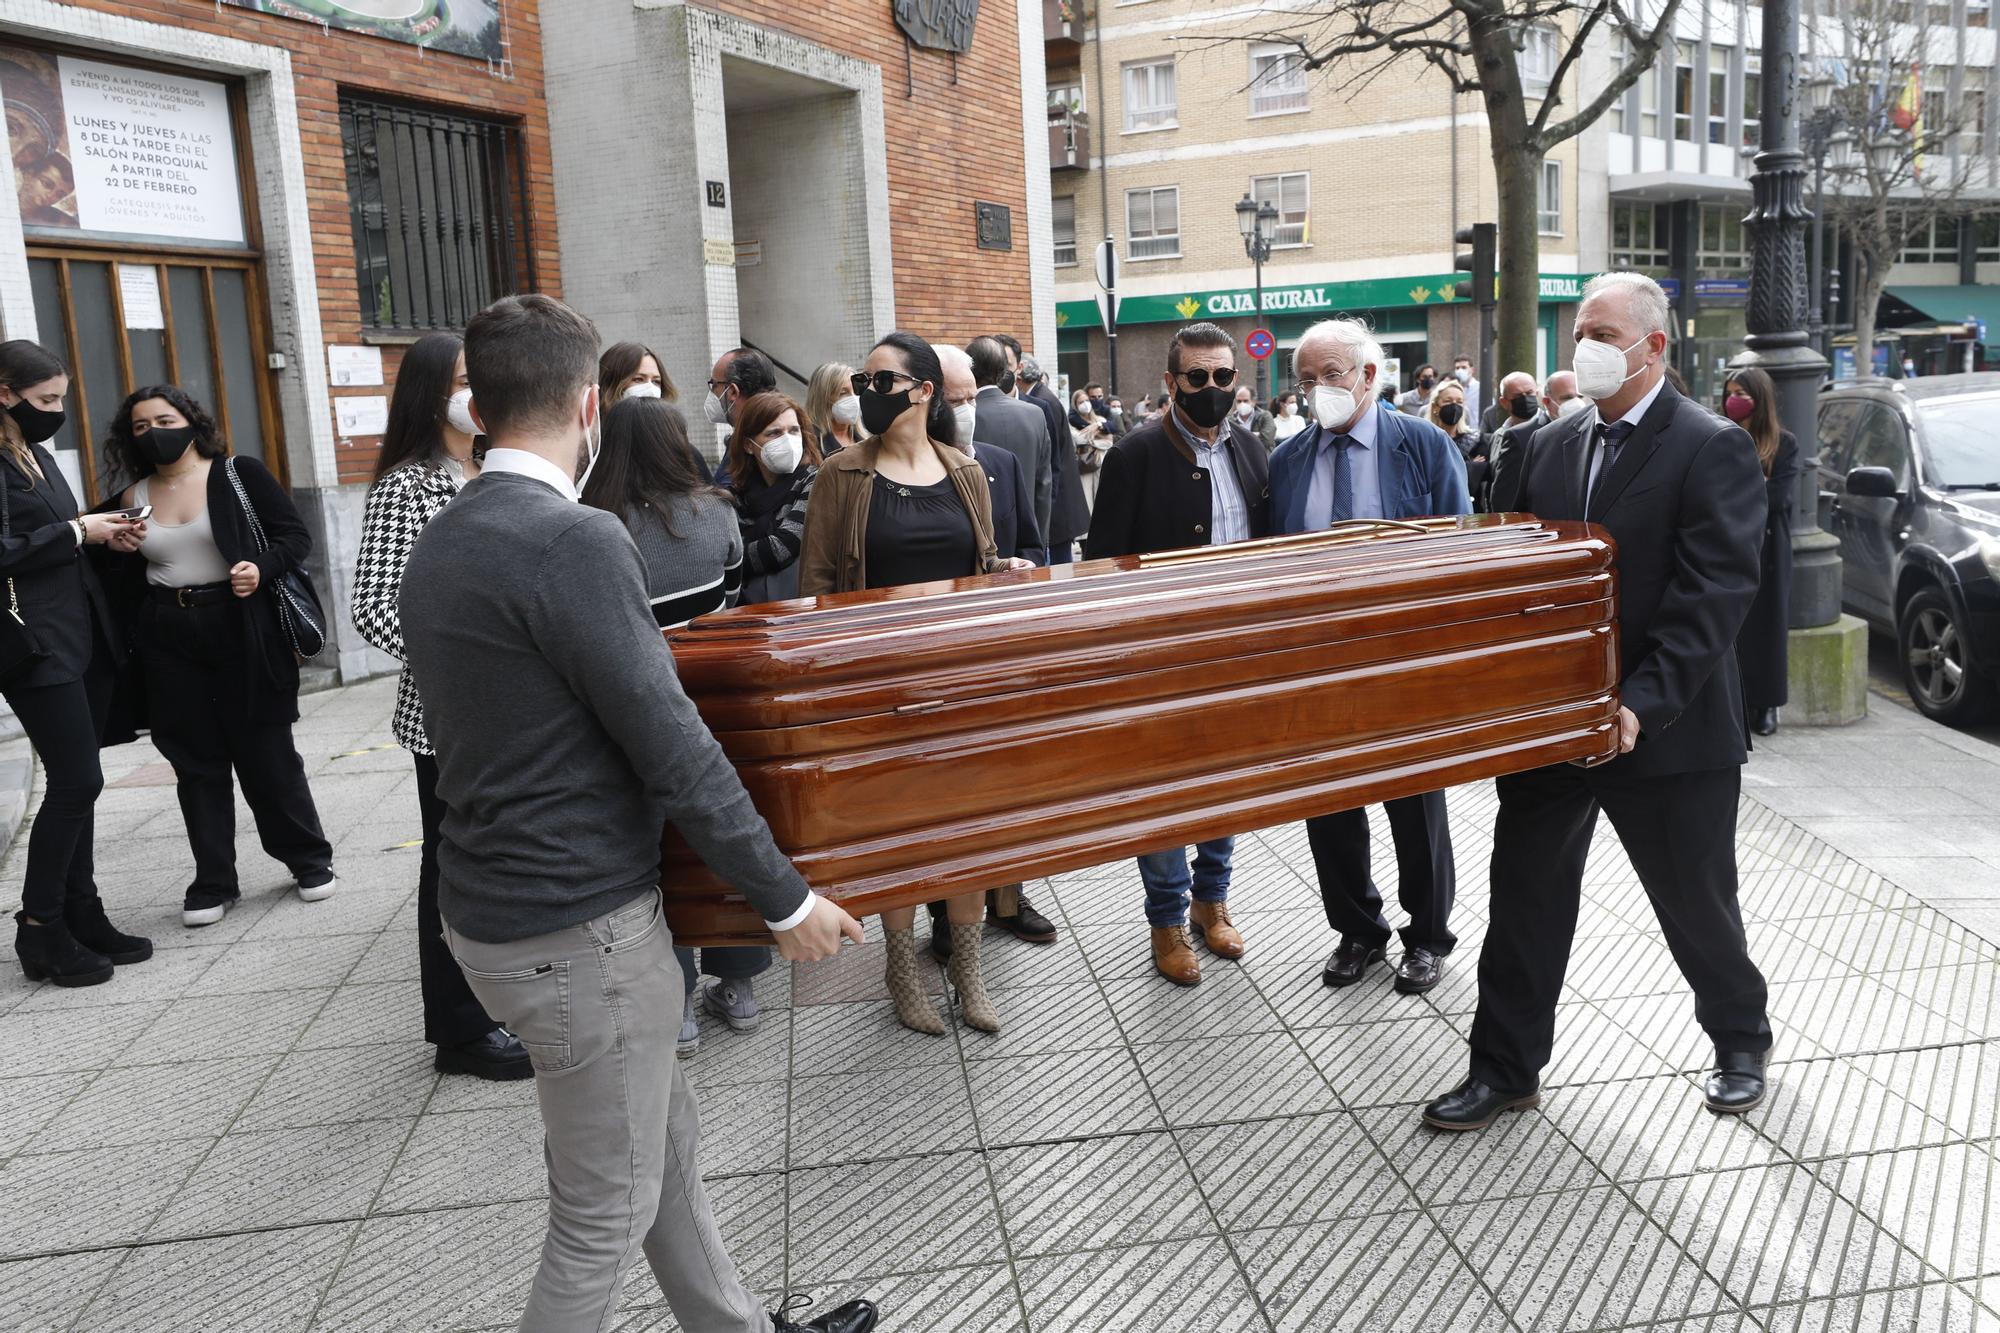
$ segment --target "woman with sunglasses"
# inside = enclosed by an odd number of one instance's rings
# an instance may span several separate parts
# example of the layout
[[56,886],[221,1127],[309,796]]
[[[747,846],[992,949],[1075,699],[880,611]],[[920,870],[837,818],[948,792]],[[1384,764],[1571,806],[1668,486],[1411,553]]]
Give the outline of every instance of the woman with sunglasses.
[[[983,466],[954,446],[955,419],[943,396],[943,370],[933,347],[914,334],[894,331],[879,342],[852,381],[868,438],[826,460],[807,508],[798,593],[809,596],[958,578],[1012,567],[1032,568],[1031,561],[999,557],[993,533],[990,493]],[[986,895],[978,891],[947,900],[952,950],[947,972],[969,1026],[997,1033],[1000,1021],[985,989],[978,962]],[[883,913],[887,950],[887,984],[901,1023],[918,1032],[941,1036],[947,1031],[918,970],[914,926],[916,908]]]

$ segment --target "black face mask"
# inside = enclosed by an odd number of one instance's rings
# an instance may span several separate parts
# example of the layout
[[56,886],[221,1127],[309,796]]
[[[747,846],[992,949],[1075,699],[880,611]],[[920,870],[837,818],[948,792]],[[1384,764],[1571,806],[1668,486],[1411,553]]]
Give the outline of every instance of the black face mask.
[[1185,415],[1198,426],[1206,430],[1215,428],[1225,420],[1234,404],[1234,390],[1211,385],[1195,391],[1176,390],[1175,401]]
[[1535,401],[1532,395],[1525,393],[1517,393],[1510,401],[1511,412],[1519,420],[1528,420],[1535,414],[1536,408]]
[[997,384],[998,389],[1004,394],[1010,395],[1014,393],[1016,385],[1016,373],[1010,370],[1003,373]]
[[1421,391],[1428,392],[1434,387],[1435,381],[1431,376],[1424,376],[1419,379],[1418,386]]
[[859,394],[862,425],[871,436],[885,435],[890,428],[912,405],[911,390],[885,395],[877,392],[872,388],[866,388]]
[[66,420],[66,414],[63,410],[47,411],[35,407],[23,398],[5,409],[20,430],[25,441],[31,444],[39,444],[51,438],[61,430]]
[[155,427],[142,434],[134,435],[134,445],[138,452],[157,466],[169,465],[180,459],[193,442],[195,430],[190,426],[167,428]]
[[1463,417],[1464,410],[1462,404],[1452,403],[1441,406],[1438,410],[1438,419],[1444,426],[1449,427],[1457,425]]

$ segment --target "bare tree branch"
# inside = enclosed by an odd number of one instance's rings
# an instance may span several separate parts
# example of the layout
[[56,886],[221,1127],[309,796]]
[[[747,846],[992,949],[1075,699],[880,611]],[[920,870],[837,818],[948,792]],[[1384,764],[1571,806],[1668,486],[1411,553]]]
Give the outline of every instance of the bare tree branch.
[[[1659,53],[1672,31],[1672,24],[1680,0],[1667,0],[1650,33],[1633,42],[1623,65],[1597,94],[1574,115],[1551,126],[1545,122],[1551,103],[1546,100],[1533,126],[1533,134],[1543,149],[1578,135],[1598,119],[1643,75],[1651,70]],[[1580,48],[1590,26],[1587,20],[1585,30],[1572,43],[1572,52]]]

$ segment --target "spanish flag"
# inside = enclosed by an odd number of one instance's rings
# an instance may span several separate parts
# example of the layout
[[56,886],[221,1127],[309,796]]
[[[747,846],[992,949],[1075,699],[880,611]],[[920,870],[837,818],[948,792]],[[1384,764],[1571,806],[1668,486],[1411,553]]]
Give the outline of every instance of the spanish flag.
[[1914,133],[1920,121],[1922,96],[1921,83],[1921,65],[1914,62],[1890,113],[1891,123],[1898,129]]

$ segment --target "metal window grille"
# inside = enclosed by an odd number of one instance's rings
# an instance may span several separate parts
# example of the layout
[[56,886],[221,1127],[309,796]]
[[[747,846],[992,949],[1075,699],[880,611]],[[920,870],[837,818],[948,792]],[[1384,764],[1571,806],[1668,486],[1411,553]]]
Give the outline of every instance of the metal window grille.
[[513,124],[343,95],[340,113],[363,327],[376,330],[405,331],[461,328],[492,299],[535,287],[533,234],[520,130]]

